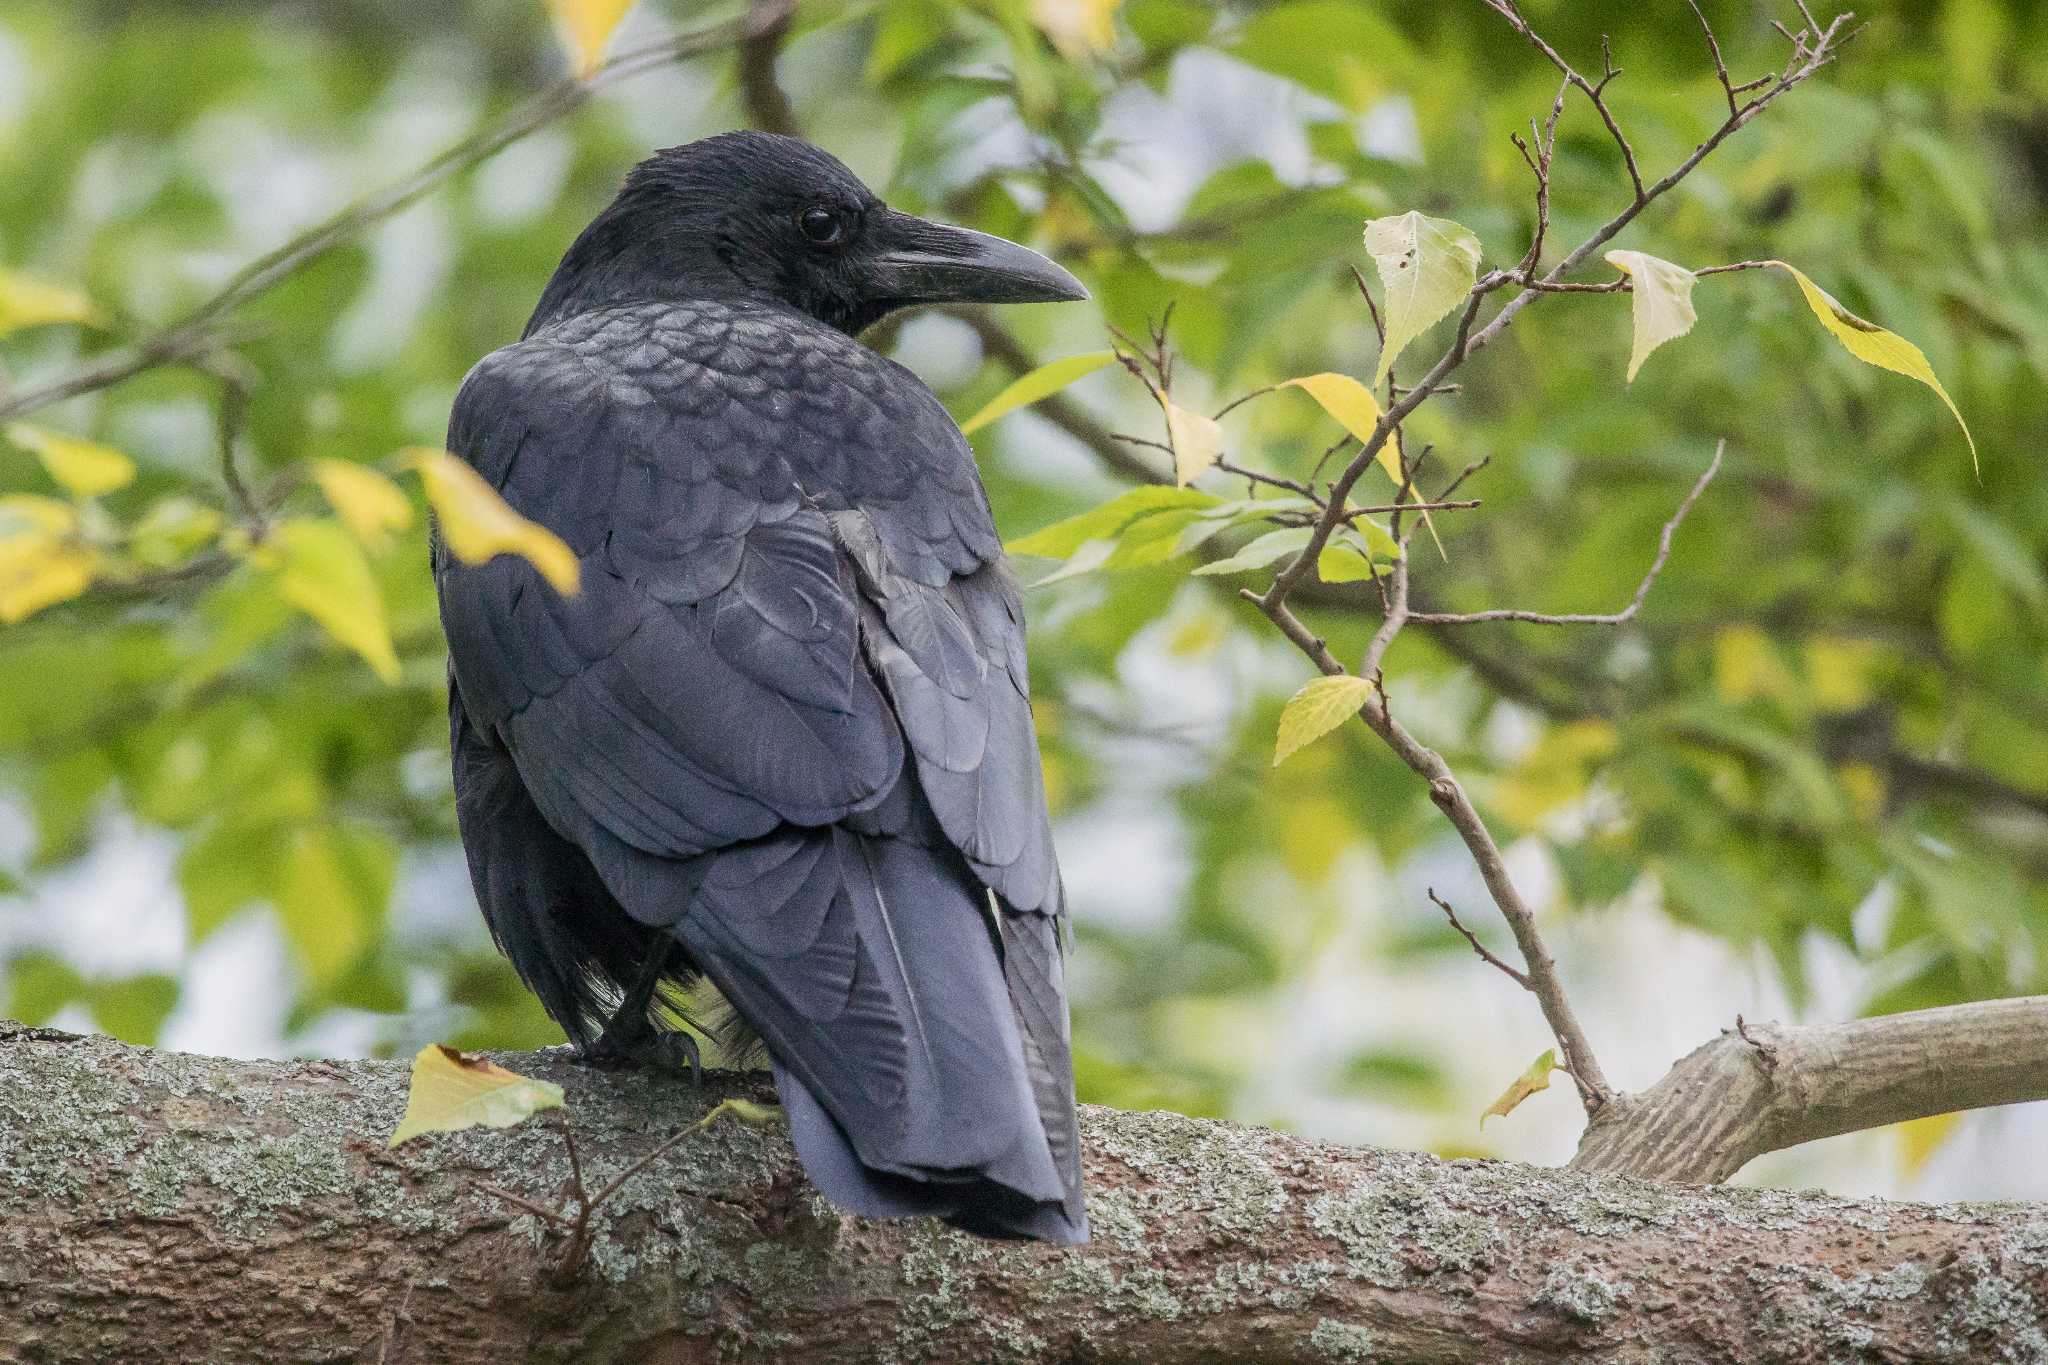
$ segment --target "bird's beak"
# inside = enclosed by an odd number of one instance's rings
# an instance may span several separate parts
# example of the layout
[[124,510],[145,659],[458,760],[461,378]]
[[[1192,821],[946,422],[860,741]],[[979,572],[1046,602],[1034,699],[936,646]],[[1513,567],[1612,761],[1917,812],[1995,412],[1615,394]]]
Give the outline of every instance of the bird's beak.
[[1084,300],[1089,292],[1072,274],[1039,253],[997,236],[890,211],[874,234],[879,251],[870,261],[870,289],[874,297],[896,304],[951,302],[1015,303]]

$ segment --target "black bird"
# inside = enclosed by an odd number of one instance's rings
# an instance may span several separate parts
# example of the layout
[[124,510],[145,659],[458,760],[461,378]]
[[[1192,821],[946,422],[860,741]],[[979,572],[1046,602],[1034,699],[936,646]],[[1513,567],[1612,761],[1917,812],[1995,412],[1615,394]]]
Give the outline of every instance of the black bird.
[[1085,1241],[1063,963],[1064,909],[1028,699],[1022,607],[967,442],[936,398],[914,375],[854,339],[892,309],[937,301],[1027,302],[1086,298],[1071,274],[1021,245],[891,211],[834,157],[796,139],[746,132],[665,150],[643,163],[565,255],[520,340],[479,362],[456,398],[448,442],[521,513],[560,534],[581,560],[581,592],[563,597],[513,556],[465,566],[436,545],[435,573],[451,658],[450,708],[458,814],[473,881],[497,944],[586,1056],[643,1057],[688,1036],[665,1032],[673,993],[706,976],[766,1048],[802,1161],[828,1199],[859,1214],[933,1214],[983,1234]]

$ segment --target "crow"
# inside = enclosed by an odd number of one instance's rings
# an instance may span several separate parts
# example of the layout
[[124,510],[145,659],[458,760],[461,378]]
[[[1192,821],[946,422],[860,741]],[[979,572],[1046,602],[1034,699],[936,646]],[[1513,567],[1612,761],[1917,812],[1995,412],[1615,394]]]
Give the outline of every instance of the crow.
[[934,1215],[982,1235],[1086,1241],[1064,969],[1066,914],[1029,701],[1023,611],[968,444],[939,401],[913,374],[855,339],[892,310],[923,303],[1058,301],[1088,297],[1073,275],[1024,246],[891,210],[831,155],[795,138],[740,131],[665,150],[642,163],[564,255],[519,341],[484,357],[463,381],[447,442],[519,512],[559,534],[581,561],[581,591],[564,597],[515,556],[465,565],[436,543],[433,565],[450,656],[450,715],[457,813],[473,884],[496,943],[587,1060],[647,1059],[696,1049],[671,1023],[679,993],[707,978],[768,1055],[797,1149],[812,1181],[835,1205],[868,1216]]

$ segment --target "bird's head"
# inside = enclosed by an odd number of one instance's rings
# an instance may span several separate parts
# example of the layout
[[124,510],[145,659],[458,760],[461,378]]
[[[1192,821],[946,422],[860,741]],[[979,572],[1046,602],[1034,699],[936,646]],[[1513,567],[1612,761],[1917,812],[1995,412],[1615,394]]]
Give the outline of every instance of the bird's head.
[[561,263],[527,328],[528,334],[556,319],[596,307],[664,298],[746,299],[785,304],[852,334],[897,308],[920,303],[1061,301],[1087,298],[1087,290],[1066,270],[1032,250],[988,234],[928,221],[890,209],[835,157],[799,139],[757,132],[736,132],[661,151],[634,169],[616,200],[583,233]]

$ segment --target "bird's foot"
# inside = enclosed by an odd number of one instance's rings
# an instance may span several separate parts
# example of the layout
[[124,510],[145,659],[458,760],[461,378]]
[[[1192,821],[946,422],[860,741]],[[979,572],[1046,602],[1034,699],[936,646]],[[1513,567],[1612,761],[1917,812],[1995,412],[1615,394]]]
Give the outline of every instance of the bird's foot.
[[643,1025],[636,1029],[624,1029],[611,1025],[579,1055],[582,1064],[603,1068],[639,1067],[689,1076],[693,1086],[702,1086],[703,1071],[700,1050],[696,1039],[687,1032],[654,1029]]

